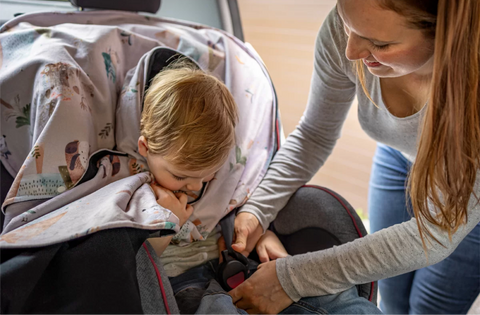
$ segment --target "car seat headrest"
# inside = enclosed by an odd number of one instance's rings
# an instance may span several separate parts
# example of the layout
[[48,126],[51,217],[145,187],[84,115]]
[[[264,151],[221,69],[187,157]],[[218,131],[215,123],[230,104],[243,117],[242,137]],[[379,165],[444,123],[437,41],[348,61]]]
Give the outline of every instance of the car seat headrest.
[[155,13],[160,9],[161,0],[143,0],[139,1],[131,0],[122,1],[116,0],[69,0],[75,7],[79,7],[89,9],[117,10],[129,11],[140,12],[138,11],[144,12]]

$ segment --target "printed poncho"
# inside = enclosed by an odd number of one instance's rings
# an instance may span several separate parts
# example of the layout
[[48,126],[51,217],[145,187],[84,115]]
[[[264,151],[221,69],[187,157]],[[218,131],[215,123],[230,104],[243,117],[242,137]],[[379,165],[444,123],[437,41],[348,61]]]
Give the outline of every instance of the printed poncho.
[[[171,20],[159,19],[126,12],[102,11],[103,12],[42,13],[23,15],[5,24],[0,31],[0,61],[1,115],[0,160],[15,179],[2,208],[6,216],[4,231],[0,238],[0,247],[26,247],[43,246],[76,238],[108,228],[129,227],[152,230],[152,236],[180,232],[173,238],[180,243],[204,239],[226,213],[244,203],[262,179],[274,152],[276,104],[272,84],[257,54],[242,42],[225,32],[208,27]],[[148,185],[151,180],[145,159],[137,152],[145,79],[157,50],[168,47],[190,57],[203,69],[220,78],[230,90],[238,106],[237,146],[233,149],[227,162],[218,172],[203,196],[195,205],[192,217],[179,231],[178,219],[173,213],[157,204],[153,193]]]

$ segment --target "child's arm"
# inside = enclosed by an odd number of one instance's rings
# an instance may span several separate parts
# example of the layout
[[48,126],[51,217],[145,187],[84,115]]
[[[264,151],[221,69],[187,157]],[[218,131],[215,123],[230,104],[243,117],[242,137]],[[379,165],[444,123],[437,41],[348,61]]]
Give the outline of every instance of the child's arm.
[[259,257],[261,264],[279,258],[287,257],[289,255],[284,247],[276,235],[271,231],[267,230],[257,243],[256,246],[257,253]]
[[[152,182],[151,186],[156,196],[157,203],[163,207],[173,212],[178,218],[180,227],[182,226],[193,213],[193,208],[191,205],[187,205],[188,196],[183,193],[177,193],[175,194],[171,191],[159,186],[156,182]],[[165,237],[157,238],[150,238],[149,241],[152,246],[155,250],[156,254],[160,257],[163,252],[166,248],[172,239],[173,235]]]

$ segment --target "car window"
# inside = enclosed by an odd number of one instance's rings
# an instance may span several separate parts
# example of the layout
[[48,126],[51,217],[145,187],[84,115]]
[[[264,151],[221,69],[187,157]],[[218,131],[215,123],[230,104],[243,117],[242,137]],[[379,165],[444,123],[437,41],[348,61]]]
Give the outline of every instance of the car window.
[[[218,28],[223,28],[219,5],[217,0],[162,0],[160,10],[155,14],[141,13],[143,14],[174,18],[191,21],[212,26]],[[43,11],[75,11],[78,9],[73,7],[68,0],[0,0],[0,25],[13,18],[16,14]]]
[[222,23],[219,6],[217,0],[162,0],[159,12],[154,15],[162,17],[168,17],[191,21],[211,26],[222,29]]

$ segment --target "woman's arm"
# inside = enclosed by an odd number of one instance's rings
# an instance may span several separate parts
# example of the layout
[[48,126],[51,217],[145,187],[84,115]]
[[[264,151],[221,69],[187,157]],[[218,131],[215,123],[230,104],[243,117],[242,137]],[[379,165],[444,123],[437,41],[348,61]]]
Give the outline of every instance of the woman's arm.
[[[415,270],[437,263],[450,255],[464,238],[480,221],[480,208],[475,197],[471,196],[469,205],[468,222],[455,233],[450,241],[448,233],[429,223],[427,225],[434,237],[441,242],[443,246],[434,241],[427,242],[427,252],[424,251],[415,219],[382,230],[349,243],[322,251],[295,256],[277,260],[276,269],[277,275],[284,290],[294,301],[306,296],[316,296],[336,293],[345,290],[354,285],[365,283],[398,275]],[[476,192],[478,196],[479,181],[477,176]]]
[[265,230],[270,222],[274,220],[279,210],[283,208],[293,193],[300,187],[310,180],[323,164],[331,153],[341,132],[342,127],[355,95],[355,83],[348,77],[347,73],[352,70],[352,65],[345,57],[345,34],[338,20],[336,12],[332,10],[323,25],[316,41],[314,66],[309,97],[307,107],[299,124],[293,133],[289,135],[285,144],[276,154],[263,181],[240,212],[247,212],[253,214],[258,220]]
[[[448,233],[429,223],[427,225],[434,237],[438,239],[443,245],[431,241],[428,245],[426,254],[423,248],[415,219],[382,230],[349,243],[321,251],[288,257],[267,263],[251,277],[229,293],[238,307],[268,313],[278,313],[294,301],[298,301],[301,297],[319,296],[341,292],[355,285],[395,276],[434,264],[448,257],[465,237],[480,221],[480,205],[473,194],[469,202],[468,222],[449,239]],[[480,175],[477,174],[475,193],[480,197]]]

